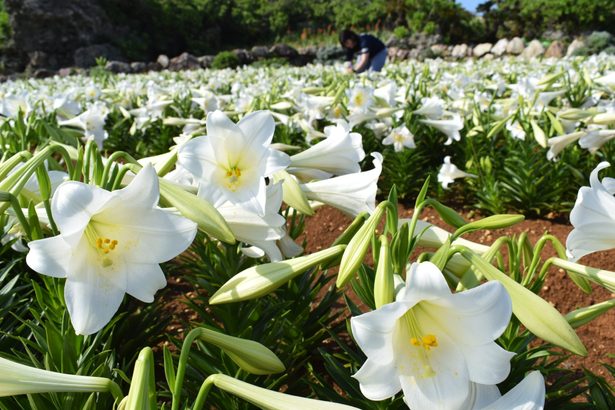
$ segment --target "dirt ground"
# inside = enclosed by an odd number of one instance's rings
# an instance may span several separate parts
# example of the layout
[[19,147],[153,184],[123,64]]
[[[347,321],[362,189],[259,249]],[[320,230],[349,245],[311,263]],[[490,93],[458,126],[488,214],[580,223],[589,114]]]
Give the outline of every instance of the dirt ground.
[[[615,366],[615,360],[607,355],[615,355],[615,310],[611,310],[589,324],[578,328],[577,332],[588,351],[587,357],[574,356],[563,364],[573,369],[586,368],[599,375],[606,376],[613,385],[614,381],[600,364],[605,362]],[[584,293],[571,281],[563,270],[552,268],[547,278],[540,295],[551,303],[563,314],[575,309],[613,298],[615,295],[598,286],[593,286],[594,290],[590,295]],[[530,219],[509,228],[490,231],[477,231],[465,236],[466,239],[485,244],[490,244],[500,236],[519,234],[526,231],[532,245],[546,232],[556,236],[563,244],[572,228],[565,218],[555,216],[551,219]],[[311,253],[328,247],[352,220],[337,210],[330,207],[321,207],[313,217],[307,218],[305,232],[299,241],[305,239],[307,243],[306,253]],[[581,259],[579,263],[598,268],[615,271],[615,251],[593,253]],[[451,229],[439,217],[435,211],[428,209],[421,214],[421,219],[444,228]],[[399,211],[400,218],[410,218],[413,210],[400,206]],[[555,255],[555,251],[548,244],[543,251],[544,259]],[[461,212],[465,219],[471,221],[479,218],[471,212]]]

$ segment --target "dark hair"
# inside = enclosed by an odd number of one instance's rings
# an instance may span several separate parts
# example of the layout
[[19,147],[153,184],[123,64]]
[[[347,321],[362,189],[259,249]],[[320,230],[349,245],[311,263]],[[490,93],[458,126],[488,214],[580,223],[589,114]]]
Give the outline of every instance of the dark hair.
[[354,31],[347,29],[346,29],[339,33],[339,40],[342,45],[342,47],[347,40],[353,40],[357,45],[359,42],[359,36]]

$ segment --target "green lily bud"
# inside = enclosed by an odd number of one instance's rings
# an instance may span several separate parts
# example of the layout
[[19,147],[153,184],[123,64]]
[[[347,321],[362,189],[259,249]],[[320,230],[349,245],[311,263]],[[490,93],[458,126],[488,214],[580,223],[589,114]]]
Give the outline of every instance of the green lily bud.
[[257,298],[268,294],[300,274],[311,268],[329,260],[341,254],[346,246],[344,245],[338,245],[312,254],[283,261],[270,263],[251,267],[237,274],[223,285],[209,300],[209,304],[217,304],[242,301]]
[[590,267],[582,265],[559,258],[554,257],[550,259],[553,265],[557,266],[566,270],[571,271],[599,285],[604,287],[611,292],[615,292],[615,272]]
[[343,254],[336,283],[338,288],[343,286],[359,268],[365,256],[375,230],[385,210],[389,203],[385,201],[379,204],[373,213],[361,227],[350,241]]
[[276,182],[283,181],[282,185],[283,193],[283,200],[284,202],[298,211],[306,215],[313,215],[314,211],[309,204],[308,199],[306,195],[297,182],[289,173],[284,170],[281,170],[272,175],[273,181]]
[[606,301],[585,307],[577,309],[565,315],[566,319],[570,324],[573,328],[577,328],[590,322],[608,311],[615,306],[615,299],[611,299]]
[[11,396],[25,394],[57,392],[112,392],[117,385],[107,378],[65,374],[36,368],[17,363],[0,357],[0,397]]
[[394,284],[393,269],[390,254],[390,246],[387,238],[384,235],[380,237],[380,250],[377,268],[376,269],[374,287],[374,299],[377,308],[394,301]]
[[474,268],[490,280],[497,280],[506,288],[512,300],[513,312],[525,327],[538,337],[580,355],[586,355],[587,351],[578,336],[563,316],[550,304],[490,264],[480,256],[468,249],[461,249],[461,254],[473,264]]
[[575,108],[571,108],[569,109],[563,110],[558,113],[558,117],[565,120],[573,121],[577,121],[585,119],[593,115],[588,111]]
[[595,115],[591,120],[591,123],[602,125],[608,125],[614,123],[615,123],[615,113],[603,113]]
[[258,342],[231,336],[204,328],[200,328],[193,330],[197,333],[197,338],[210,343],[222,349],[225,353],[229,355],[233,361],[243,369],[253,374],[262,375],[280,373],[285,370],[285,366],[275,354],[269,349]]
[[227,392],[237,396],[263,409],[272,410],[286,410],[290,409],[297,410],[350,410],[352,409],[359,410],[354,407],[341,404],[310,399],[291,395],[273,391],[252,385],[229,376],[220,374],[210,376],[211,382],[217,387]]
[[178,185],[163,179],[159,179],[161,200],[171,206],[176,208],[183,216],[197,223],[199,228],[203,231],[222,241],[232,244],[235,243],[235,238],[230,228],[224,219],[216,209],[207,201],[189,192],[185,191],[182,187]]
[[153,355],[151,348],[147,347],[142,349],[135,363],[134,369],[129,392],[123,404],[123,408],[127,410],[156,410],[156,397]]
[[537,142],[541,147],[546,148],[548,147],[548,140],[544,132],[533,119],[530,123],[533,131],[534,137]]
[[503,214],[499,215],[495,215],[476,221],[467,224],[457,229],[453,235],[454,239],[462,235],[473,231],[485,229],[486,230],[503,228],[508,227],[523,221],[525,217],[523,215],[509,214]]

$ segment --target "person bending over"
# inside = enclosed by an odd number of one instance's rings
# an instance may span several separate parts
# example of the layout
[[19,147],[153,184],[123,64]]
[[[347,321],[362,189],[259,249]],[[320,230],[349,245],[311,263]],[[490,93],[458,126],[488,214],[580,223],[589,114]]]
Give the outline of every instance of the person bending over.
[[[380,71],[384,65],[387,57],[387,50],[385,45],[377,38],[369,34],[358,34],[351,30],[344,30],[339,34],[339,39],[342,46],[346,51],[347,55],[347,59],[351,64],[348,71],[359,73],[367,70]],[[357,62],[353,67],[352,63],[356,53],[358,55]]]

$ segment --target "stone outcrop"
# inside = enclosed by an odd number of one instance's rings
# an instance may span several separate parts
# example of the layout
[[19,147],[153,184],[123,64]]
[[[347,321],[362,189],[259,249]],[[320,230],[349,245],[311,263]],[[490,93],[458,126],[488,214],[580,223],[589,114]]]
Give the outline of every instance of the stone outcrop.
[[501,38],[503,39],[498,40],[493,47],[492,47],[490,52],[495,56],[501,56],[505,54],[509,41],[505,38]]
[[564,56],[565,52],[565,48],[562,42],[558,40],[554,40],[548,47],[545,52],[544,56],[547,58],[560,58]]
[[490,52],[492,45],[491,43],[481,43],[474,47],[473,52],[474,57],[480,58]]
[[577,50],[583,49],[585,46],[585,42],[580,39],[576,39],[572,41],[572,42],[568,47],[567,49],[566,56],[573,56]]
[[529,60],[543,55],[545,52],[545,50],[541,42],[536,39],[535,39],[530,42],[521,55],[522,55],[522,57]]
[[524,43],[522,39],[518,37],[514,37],[514,38],[510,40],[506,48],[506,53],[509,54],[515,55],[519,55],[523,52],[525,48]]
[[[12,29],[12,37],[8,46],[15,51],[18,61],[15,66],[25,66],[28,62],[28,54],[36,52],[43,52],[55,58],[48,61],[55,64],[52,68],[74,64],[74,54],[77,49],[94,45],[107,43],[113,37],[118,34],[99,2],[95,0],[5,0],[5,6],[10,18],[10,22]],[[78,58],[85,57],[87,53],[83,52]]]

